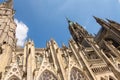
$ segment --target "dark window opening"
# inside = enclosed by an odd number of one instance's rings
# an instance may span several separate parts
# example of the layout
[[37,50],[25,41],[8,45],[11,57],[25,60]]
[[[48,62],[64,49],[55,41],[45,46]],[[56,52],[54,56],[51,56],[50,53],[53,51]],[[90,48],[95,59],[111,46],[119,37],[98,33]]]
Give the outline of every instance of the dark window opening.
[[29,49],[29,55],[31,53],[31,49]]
[[2,54],[3,50],[2,51],[2,47],[0,47],[0,54]]
[[110,38],[108,38],[104,40],[112,44],[115,48],[119,49],[120,45],[118,42]]
[[94,52],[96,51],[89,51],[91,52],[87,52],[87,58],[90,59],[99,59],[99,56]]
[[118,57],[114,54],[110,52],[105,52],[106,56],[109,58],[115,58]]
[[118,68],[120,69],[120,64],[118,64]]

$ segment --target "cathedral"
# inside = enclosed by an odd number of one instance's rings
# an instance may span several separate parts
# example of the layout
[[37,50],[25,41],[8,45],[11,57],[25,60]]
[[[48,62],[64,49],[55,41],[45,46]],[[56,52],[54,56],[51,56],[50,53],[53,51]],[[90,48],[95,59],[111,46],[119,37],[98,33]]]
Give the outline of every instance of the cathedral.
[[67,46],[63,44],[62,47],[59,47],[54,39],[52,39],[46,43],[46,47],[44,48],[35,48],[34,43],[32,40],[28,40],[25,44],[23,48],[16,45],[17,40],[15,35],[16,33],[16,28],[17,26],[14,21],[14,16],[15,12],[13,8],[13,0],[7,0],[1,3],[0,4],[0,80],[120,80],[120,24],[114,21],[110,20],[109,19],[105,20],[95,17],[94,17],[96,21],[100,26],[101,24],[101,28],[98,33],[94,36],[90,34],[80,25],[76,22],[71,22],[73,21],[68,20],[68,28],[72,37],[68,42],[69,45]]

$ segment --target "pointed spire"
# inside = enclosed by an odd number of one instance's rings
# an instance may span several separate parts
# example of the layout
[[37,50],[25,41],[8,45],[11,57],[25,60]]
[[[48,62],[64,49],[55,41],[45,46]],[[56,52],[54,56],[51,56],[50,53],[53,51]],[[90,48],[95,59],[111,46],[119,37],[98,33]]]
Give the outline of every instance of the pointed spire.
[[66,17],[66,19],[69,25],[72,25],[74,23]]
[[50,40],[52,44],[57,44],[55,40],[52,38],[50,39],[52,40]]
[[66,44],[62,43],[62,46],[65,47],[65,45]]
[[[93,16],[97,23],[98,23],[103,27],[108,29],[109,25],[107,22],[102,19],[101,19],[97,17]],[[103,26],[103,24],[104,24],[104,25]],[[105,25],[106,25],[106,26],[105,27]]]
[[115,23],[116,22],[109,19],[106,19],[107,21],[111,23]]
[[103,22],[102,23],[105,21],[95,16],[93,16],[95,20],[99,23]]
[[[119,31],[120,27],[120,23],[117,22],[109,19],[105,19],[110,23],[108,24],[112,27],[110,28],[114,28],[118,31]],[[119,33],[120,32],[118,32],[118,33]]]
[[29,38],[28,41],[29,42],[33,41]]
[[119,25],[120,25],[119,23],[109,19],[105,19],[109,22],[112,23]]
[[66,16],[66,20],[68,21],[69,24],[71,22]]
[[102,19],[101,19],[97,17],[93,16],[96,21],[100,24],[103,23],[103,24],[106,23],[108,23]]
[[62,44],[62,48],[67,49],[67,47],[63,42]]

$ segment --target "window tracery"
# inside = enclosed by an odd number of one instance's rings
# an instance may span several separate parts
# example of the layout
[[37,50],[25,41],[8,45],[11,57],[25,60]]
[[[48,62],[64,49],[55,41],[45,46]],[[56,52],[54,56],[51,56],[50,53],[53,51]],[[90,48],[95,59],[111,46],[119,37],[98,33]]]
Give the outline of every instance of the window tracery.
[[70,80],[88,80],[84,74],[78,69],[74,67],[74,69],[73,67],[70,73]]
[[39,80],[58,80],[56,76],[51,72],[47,70],[46,70],[40,75]]
[[8,80],[20,80],[17,76],[13,75],[15,76],[10,77]]

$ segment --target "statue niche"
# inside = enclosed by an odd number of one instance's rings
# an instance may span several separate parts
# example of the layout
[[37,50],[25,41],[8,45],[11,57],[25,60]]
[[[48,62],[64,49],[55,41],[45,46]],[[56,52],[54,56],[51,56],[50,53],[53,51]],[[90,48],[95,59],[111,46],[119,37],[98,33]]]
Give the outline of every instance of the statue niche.
[[43,60],[43,55],[39,54],[41,53],[36,53],[36,57],[35,55],[36,60],[37,68],[39,68]]

